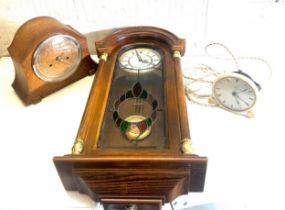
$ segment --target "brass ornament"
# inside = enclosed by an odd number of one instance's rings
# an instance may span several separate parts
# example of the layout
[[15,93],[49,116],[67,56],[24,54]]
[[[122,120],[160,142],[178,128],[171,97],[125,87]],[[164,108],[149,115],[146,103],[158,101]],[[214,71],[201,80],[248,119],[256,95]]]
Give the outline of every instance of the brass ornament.
[[108,54],[106,53],[102,53],[99,59],[100,60],[102,60],[106,62],[108,58]]
[[179,58],[180,60],[181,56],[181,55],[179,51],[174,51],[173,54],[173,58]]
[[192,144],[191,139],[187,138],[184,138],[182,141],[181,149],[184,154],[192,154]]
[[82,152],[84,148],[84,141],[81,139],[77,139],[74,144],[72,148],[72,154],[76,155],[80,155]]

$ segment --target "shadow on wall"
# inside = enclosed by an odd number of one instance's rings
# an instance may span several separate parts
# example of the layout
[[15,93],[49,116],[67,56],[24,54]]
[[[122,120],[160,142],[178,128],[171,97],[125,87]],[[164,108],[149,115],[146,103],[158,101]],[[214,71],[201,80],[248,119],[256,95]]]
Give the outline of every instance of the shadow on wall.
[[107,36],[113,32],[118,29],[121,29],[119,28],[111,28],[113,29],[108,29],[97,31],[87,33],[83,34],[87,39],[87,42],[90,54],[97,54],[95,48],[95,41],[101,40],[105,38]]

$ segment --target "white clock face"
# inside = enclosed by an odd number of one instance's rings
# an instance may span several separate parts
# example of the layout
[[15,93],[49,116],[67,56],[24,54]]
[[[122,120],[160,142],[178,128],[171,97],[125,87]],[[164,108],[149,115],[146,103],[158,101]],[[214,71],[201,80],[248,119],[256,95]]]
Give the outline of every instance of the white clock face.
[[120,67],[124,70],[131,72],[137,73],[139,71],[141,73],[154,70],[156,68],[161,65],[161,57],[159,52],[151,48],[143,47],[136,47],[126,51],[119,57],[119,61]]
[[216,79],[213,86],[213,93],[214,97],[219,105],[226,109],[239,112],[246,111],[250,109],[255,105],[257,98],[257,89],[252,81],[244,76],[237,74],[226,74]]

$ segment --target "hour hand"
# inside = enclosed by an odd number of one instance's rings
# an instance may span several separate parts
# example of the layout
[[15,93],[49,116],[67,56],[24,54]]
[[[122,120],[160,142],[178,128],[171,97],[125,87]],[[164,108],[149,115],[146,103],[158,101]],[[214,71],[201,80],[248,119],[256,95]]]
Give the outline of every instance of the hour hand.
[[237,95],[234,95],[235,100],[241,110],[241,105],[238,99]]
[[58,61],[62,62],[66,64],[70,65],[73,64],[65,59],[59,59]]
[[73,64],[62,57],[63,56],[63,52],[62,54],[56,57],[56,61],[62,62],[66,64],[70,65]]
[[141,57],[138,51],[135,49],[135,52],[137,56],[139,61],[141,62],[145,62],[144,61]]

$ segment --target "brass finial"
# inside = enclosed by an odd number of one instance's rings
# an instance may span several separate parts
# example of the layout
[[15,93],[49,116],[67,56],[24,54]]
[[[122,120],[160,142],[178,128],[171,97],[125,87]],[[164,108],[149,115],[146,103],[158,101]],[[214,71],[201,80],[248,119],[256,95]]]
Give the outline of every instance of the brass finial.
[[73,147],[72,148],[72,154],[77,155],[81,154],[84,148],[84,141],[81,139],[77,139],[74,143]]
[[104,52],[105,53],[102,53],[99,59],[100,60],[102,60],[106,62],[108,58],[108,54]]
[[182,145],[181,144],[181,149],[184,155],[185,154],[192,154],[192,144],[191,139],[187,138],[184,138],[181,143]]
[[179,58],[180,60],[181,56],[180,52],[176,50],[176,51],[173,52],[173,58]]

